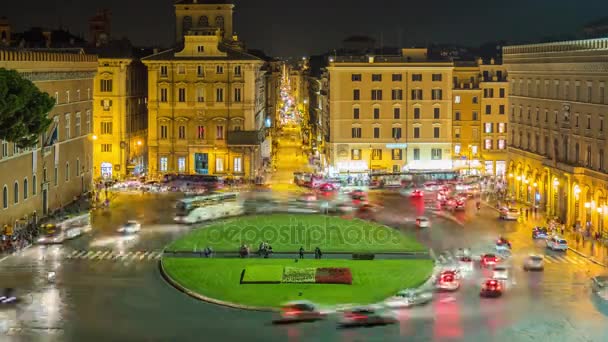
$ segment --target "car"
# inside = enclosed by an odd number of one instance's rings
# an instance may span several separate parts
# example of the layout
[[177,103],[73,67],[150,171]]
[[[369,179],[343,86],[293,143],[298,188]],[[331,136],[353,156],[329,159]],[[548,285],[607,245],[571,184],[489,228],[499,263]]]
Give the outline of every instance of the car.
[[566,240],[558,236],[554,236],[549,238],[546,240],[546,245],[548,249],[558,251],[567,251],[568,249],[568,245]]
[[319,190],[323,192],[330,192],[339,190],[339,187],[334,183],[324,183],[319,186]]
[[429,303],[433,300],[433,293],[416,289],[409,289],[400,291],[394,296],[387,299],[384,303],[387,307],[395,309],[398,308],[406,308],[414,306],[423,305]]
[[544,268],[544,259],[542,256],[533,254],[528,256],[527,256],[524,261],[523,269],[526,271],[542,271]]
[[503,220],[518,220],[520,216],[520,212],[518,209],[514,208],[508,208],[504,207],[500,209],[500,213],[499,218]]
[[317,199],[317,195],[309,192],[310,193],[305,193],[301,195],[297,198],[297,201],[306,203],[315,202]]
[[424,195],[423,191],[419,189],[414,189],[413,191],[412,189],[411,196],[413,198],[422,198]]
[[550,236],[546,227],[534,227],[532,233],[532,238],[535,239],[546,239]]
[[505,251],[511,250],[512,246],[510,242],[506,239],[502,238],[499,238],[496,242],[495,247],[496,251],[500,252]]
[[421,216],[416,218],[416,226],[420,228],[427,228],[430,226],[430,222],[428,218],[426,217]]
[[435,288],[440,291],[448,291],[450,292],[458,290],[460,286],[460,282],[457,279],[457,274],[453,271],[443,271],[438,277],[437,281],[435,285]]
[[342,328],[372,326],[393,324],[398,322],[397,318],[392,311],[384,309],[378,309],[371,307],[357,307],[344,312],[342,317],[338,323],[338,326]]
[[282,324],[306,322],[311,322],[324,319],[326,315],[319,310],[316,305],[311,302],[307,301],[294,301],[286,304],[282,306],[277,318],[273,320],[273,324]]
[[7,306],[16,304],[19,302],[19,298],[15,295],[15,293],[14,289],[10,288],[5,288],[4,291],[3,295],[0,295],[0,305],[3,306]]
[[129,220],[128,222],[118,229],[119,234],[120,233],[127,234],[133,234],[139,232],[141,229],[141,224],[138,222],[134,220]]
[[481,256],[480,261],[480,265],[483,267],[493,266],[497,264],[499,261],[498,257],[496,255],[492,254],[485,254]]
[[594,293],[604,300],[608,300],[608,275],[599,275],[601,276],[596,276],[591,279],[592,283],[591,285],[593,293]]
[[492,277],[493,279],[502,280],[508,280],[509,278],[509,270],[507,267],[499,265],[495,265],[492,272]]
[[481,298],[482,297],[500,297],[502,294],[502,286],[498,280],[496,279],[487,279],[482,285],[480,293]]
[[465,210],[466,199],[464,199],[460,197],[455,197],[454,200],[453,209],[456,210]]
[[436,191],[440,189],[440,184],[439,184],[435,182],[427,182],[423,184],[425,191]]

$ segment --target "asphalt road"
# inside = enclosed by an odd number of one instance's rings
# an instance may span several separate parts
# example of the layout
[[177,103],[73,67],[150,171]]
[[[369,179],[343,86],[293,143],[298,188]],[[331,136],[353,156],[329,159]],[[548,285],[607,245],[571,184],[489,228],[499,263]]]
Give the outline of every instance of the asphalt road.
[[[373,195],[373,199],[384,204],[385,209],[377,215],[379,220],[416,235],[437,253],[453,254],[456,248],[469,247],[476,253],[493,251],[493,240],[501,233],[511,239],[514,245],[513,268],[515,283],[510,282],[508,291],[500,299],[479,299],[479,285],[487,274],[477,269],[466,277],[460,291],[453,294],[441,294],[428,306],[399,312],[400,323],[392,326],[344,330],[336,330],[335,317],[323,322],[279,327],[270,325],[271,314],[241,311],[202,303],[179,292],[164,282],[158,271],[157,259],[163,246],[191,229],[175,225],[171,222],[174,198],[168,195],[119,195],[110,214],[97,213],[94,217],[94,230],[92,234],[59,246],[30,248],[17,255],[6,258],[0,264],[0,285],[17,289],[23,300],[17,307],[0,309],[0,341],[198,341],[202,340],[299,341],[390,341],[394,340],[429,341],[608,341],[608,304],[601,302],[590,291],[588,277],[603,272],[601,268],[569,252],[565,254],[547,252],[540,242],[531,241],[529,227],[524,223],[498,221],[495,212],[485,208],[478,216],[470,206],[469,212],[455,214],[465,226],[426,213],[431,219],[432,227],[422,230],[414,229],[412,221],[416,216],[425,212],[423,200],[412,200],[395,195]],[[521,271],[521,259],[530,252],[545,254],[548,261],[545,272],[529,273]],[[143,224],[141,233],[131,238],[123,238],[115,230],[128,219],[139,219]],[[57,273],[56,283],[50,283],[45,279],[49,270]]]

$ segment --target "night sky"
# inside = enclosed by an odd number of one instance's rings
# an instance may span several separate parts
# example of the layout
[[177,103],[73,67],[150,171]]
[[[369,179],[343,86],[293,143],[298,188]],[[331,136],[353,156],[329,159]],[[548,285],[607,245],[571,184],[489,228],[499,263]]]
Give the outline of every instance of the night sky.
[[[249,48],[263,49],[267,54],[278,56],[305,56],[340,47],[342,39],[353,34],[361,34],[373,37],[389,46],[402,46],[435,42],[474,45],[484,42],[497,40],[518,41],[533,41],[548,36],[577,34],[585,23],[608,15],[608,1],[604,0],[465,0],[374,0],[370,1],[352,0],[310,0],[304,1],[282,0],[235,0],[235,30]],[[69,28],[73,33],[82,34],[88,39],[88,19],[100,8],[109,8],[112,13],[112,36],[116,38],[129,37],[135,44],[170,46],[173,41],[174,23],[173,0],[3,0],[0,16],[7,16],[17,31],[33,26]]]

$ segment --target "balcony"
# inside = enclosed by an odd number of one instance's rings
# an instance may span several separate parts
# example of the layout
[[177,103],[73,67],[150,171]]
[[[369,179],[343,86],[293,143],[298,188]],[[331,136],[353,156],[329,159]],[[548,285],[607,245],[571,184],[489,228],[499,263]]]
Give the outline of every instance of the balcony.
[[265,135],[265,130],[260,130],[258,131],[232,131],[228,133],[227,138],[227,142],[229,146],[255,146],[259,145],[264,141]]

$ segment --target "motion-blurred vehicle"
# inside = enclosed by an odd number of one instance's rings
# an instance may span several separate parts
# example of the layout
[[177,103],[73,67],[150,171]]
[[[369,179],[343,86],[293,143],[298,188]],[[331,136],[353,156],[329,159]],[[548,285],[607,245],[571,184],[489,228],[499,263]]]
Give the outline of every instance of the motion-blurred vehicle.
[[319,310],[316,305],[311,302],[307,301],[293,301],[295,302],[290,302],[282,306],[278,317],[272,321],[275,324],[284,324],[306,322],[311,322],[324,319],[326,315]]
[[413,189],[410,196],[413,198],[422,198],[424,195],[423,191],[419,189]]
[[524,259],[523,269],[526,271],[542,271],[544,268],[544,259],[542,256],[533,254],[528,256],[527,256],[525,260]]
[[423,305],[429,303],[433,300],[433,293],[416,289],[409,289],[400,291],[394,296],[387,299],[384,304],[390,308],[406,308],[414,306]]
[[480,262],[480,266],[483,267],[487,267],[496,265],[499,261],[498,257],[496,255],[487,253],[481,256]]
[[430,222],[429,218],[422,216],[416,218],[416,226],[419,228],[427,228],[430,226]]
[[441,187],[439,183],[433,182],[428,182],[424,183],[424,189],[431,192],[438,191]]
[[488,279],[483,282],[480,293],[481,298],[482,297],[500,297],[502,294],[502,286],[498,280],[496,279]]
[[493,279],[502,280],[508,280],[509,278],[509,270],[507,267],[500,265],[495,265],[492,272],[492,277]]
[[505,251],[511,250],[512,246],[511,243],[507,239],[500,237],[496,242],[495,247],[496,251],[500,252]]
[[393,324],[398,322],[396,315],[392,311],[384,309],[378,309],[370,307],[359,307],[344,312],[342,317],[337,325],[342,328],[372,326]]
[[36,241],[37,244],[60,244],[64,242],[78,237],[92,230],[90,218],[90,214],[85,214],[65,219],[56,223],[44,224],[40,226],[41,236]]
[[546,227],[534,227],[532,233],[532,238],[535,239],[546,239],[550,236]]
[[19,299],[16,295],[14,289],[10,288],[5,288],[4,291],[3,295],[0,296],[0,305],[5,306],[13,305],[18,303]]
[[608,300],[608,275],[601,275],[599,276],[593,277],[591,280],[592,291],[603,300]]
[[459,197],[455,197],[454,200],[453,209],[456,210],[465,210],[466,198]]
[[548,249],[556,251],[564,251],[564,252],[568,250],[568,245],[566,240],[558,236],[554,236],[549,238],[546,240],[546,245]]
[[309,192],[310,193],[305,193],[301,195],[297,198],[297,201],[302,202],[308,203],[317,201],[317,196],[315,193]]
[[339,185],[338,185],[335,183],[324,183],[319,186],[319,190],[323,192],[331,192],[339,190]]
[[138,233],[141,229],[141,224],[138,222],[134,220],[130,220],[117,230],[119,231],[117,232],[124,234],[133,234]]
[[458,290],[460,286],[460,282],[457,280],[457,276],[455,272],[451,271],[443,271],[438,277],[438,279],[435,285],[436,289],[440,291],[454,291]]
[[508,208],[504,207],[500,209],[500,211],[499,218],[503,220],[518,220],[520,216],[520,212],[518,209],[514,208]]

